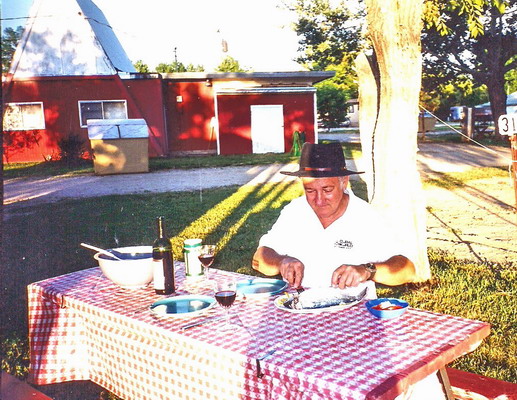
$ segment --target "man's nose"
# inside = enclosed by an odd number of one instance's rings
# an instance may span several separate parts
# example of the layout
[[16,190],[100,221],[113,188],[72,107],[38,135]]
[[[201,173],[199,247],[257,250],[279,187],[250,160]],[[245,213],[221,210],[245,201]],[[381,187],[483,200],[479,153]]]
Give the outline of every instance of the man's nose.
[[324,197],[322,193],[317,192],[316,195],[316,205],[323,205],[324,203]]

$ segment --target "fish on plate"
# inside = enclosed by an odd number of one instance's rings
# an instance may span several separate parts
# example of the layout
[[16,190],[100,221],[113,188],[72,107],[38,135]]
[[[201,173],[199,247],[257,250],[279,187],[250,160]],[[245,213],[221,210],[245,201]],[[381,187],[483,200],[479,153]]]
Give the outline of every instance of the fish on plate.
[[311,288],[300,293],[294,294],[287,299],[283,304],[284,307],[295,310],[315,309],[356,303],[365,298],[367,292],[367,288],[355,295],[350,295],[346,289],[340,289],[336,287],[330,287],[326,288]]

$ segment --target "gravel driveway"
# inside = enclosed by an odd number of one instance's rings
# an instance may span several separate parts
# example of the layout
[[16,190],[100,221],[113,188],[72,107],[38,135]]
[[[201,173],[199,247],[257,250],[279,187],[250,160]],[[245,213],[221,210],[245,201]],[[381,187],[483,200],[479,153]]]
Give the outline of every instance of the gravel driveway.
[[[113,194],[121,194],[200,190],[217,187],[233,185],[256,184],[296,179],[279,173],[280,170],[297,169],[296,165],[273,164],[265,166],[248,166],[183,170],[161,171],[150,173],[109,175],[101,176],[90,175],[62,178],[58,177],[44,178],[18,178],[4,181],[4,204],[30,205],[39,202],[52,202],[66,198],[95,197]],[[511,159],[510,149],[497,147],[492,150],[461,144],[420,143],[418,162],[421,173],[460,171],[480,166],[508,166]],[[357,170],[361,170],[361,159],[347,161],[348,167]]]

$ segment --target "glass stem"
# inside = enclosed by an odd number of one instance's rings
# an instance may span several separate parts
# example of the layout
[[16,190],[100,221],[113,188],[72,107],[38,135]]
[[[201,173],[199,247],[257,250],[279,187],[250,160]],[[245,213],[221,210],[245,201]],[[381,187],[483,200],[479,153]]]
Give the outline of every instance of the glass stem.
[[226,315],[225,320],[225,324],[228,328],[230,324],[230,309],[231,308],[227,307],[225,309]]

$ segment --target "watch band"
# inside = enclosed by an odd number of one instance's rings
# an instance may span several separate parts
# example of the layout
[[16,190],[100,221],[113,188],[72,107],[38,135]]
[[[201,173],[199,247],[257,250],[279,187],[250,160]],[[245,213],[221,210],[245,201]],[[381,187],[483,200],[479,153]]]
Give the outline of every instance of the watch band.
[[373,263],[367,263],[363,265],[365,266],[365,268],[370,274],[369,280],[372,280],[377,270],[376,265]]

